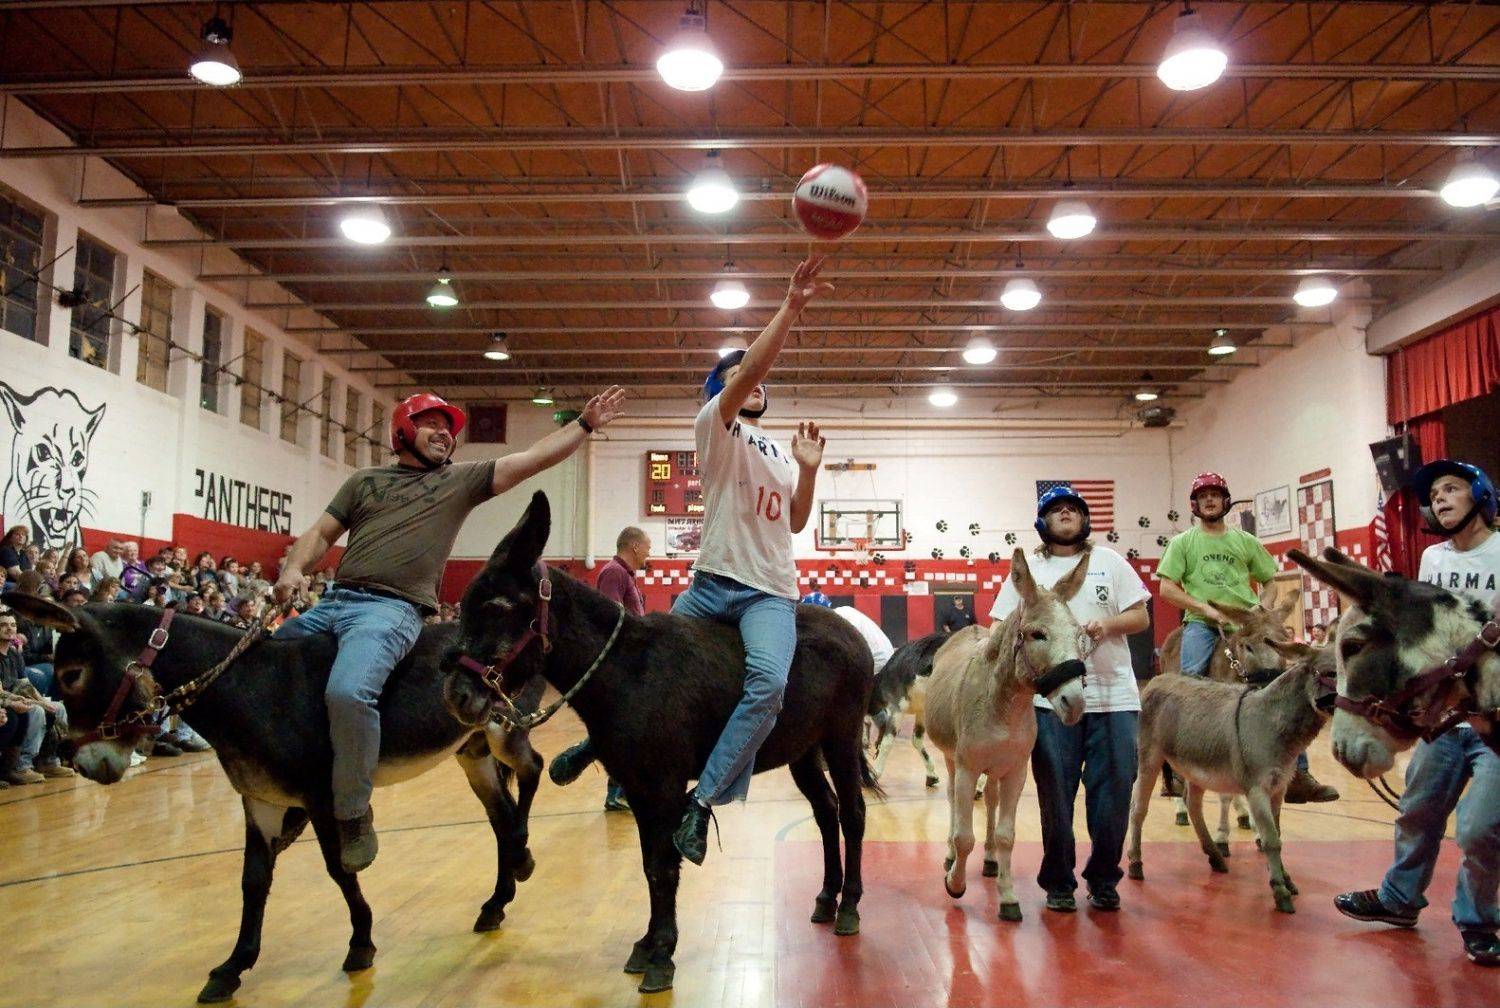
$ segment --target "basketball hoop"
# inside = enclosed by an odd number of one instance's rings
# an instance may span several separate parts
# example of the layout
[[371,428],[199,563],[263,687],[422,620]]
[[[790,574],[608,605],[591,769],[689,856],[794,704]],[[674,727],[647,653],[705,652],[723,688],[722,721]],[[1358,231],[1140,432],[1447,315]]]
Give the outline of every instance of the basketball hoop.
[[867,537],[852,537],[850,541],[852,558],[858,564],[867,564],[870,560],[871,556],[869,548],[871,540]]

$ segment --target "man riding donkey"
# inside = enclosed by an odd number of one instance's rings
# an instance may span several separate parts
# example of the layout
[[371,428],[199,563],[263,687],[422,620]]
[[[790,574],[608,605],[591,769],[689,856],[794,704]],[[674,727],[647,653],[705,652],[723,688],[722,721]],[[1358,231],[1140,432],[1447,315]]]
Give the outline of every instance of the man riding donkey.
[[[1126,637],[1150,626],[1146,605],[1150,593],[1130,564],[1114,550],[1092,543],[1088,502],[1066,485],[1047,490],[1038,500],[1035,527],[1043,542],[1029,568],[1035,583],[1050,590],[1077,566],[1080,553],[1088,556],[1085,585],[1066,603],[1091,641],[1092,650],[1085,660],[1084,713],[1077,725],[1066,726],[1043,695],[1033,699],[1038,731],[1030,759],[1041,812],[1043,855],[1037,883],[1046,891],[1046,908],[1059,912],[1076,911],[1073,815],[1078,785],[1082,780],[1091,853],[1083,872],[1090,905],[1101,911],[1119,910],[1118,884],[1124,875],[1119,866],[1127,829],[1132,785],[1136,775],[1136,746],[1140,701]],[[994,621],[1003,620],[1022,604],[1013,580],[1007,578],[989,614]]]
[[[1205,472],[1195,477],[1190,490],[1190,510],[1199,523],[1171,539],[1157,568],[1163,600],[1184,610],[1181,644],[1180,671],[1186,675],[1200,677],[1206,673],[1222,635],[1231,629],[1231,621],[1214,606],[1218,604],[1250,609],[1258,603],[1257,587],[1270,583],[1277,574],[1276,562],[1256,537],[1242,530],[1227,527],[1225,521],[1231,499],[1226,479],[1217,473]],[[1292,804],[1335,801],[1340,797],[1336,789],[1317,781],[1310,773],[1306,752],[1298,754],[1295,773],[1286,791],[1284,801]]]
[[[1343,893],[1335,897],[1335,908],[1353,919],[1415,928],[1420,910],[1428,904],[1423,894],[1431,881],[1449,816],[1458,808],[1456,837],[1462,851],[1451,918],[1459,929],[1467,957],[1480,966],[1500,966],[1500,909],[1497,905],[1497,885],[1500,881],[1500,758],[1465,721],[1429,742],[1419,740],[1408,763],[1395,836],[1395,859],[1378,889]],[[1419,578],[1491,608],[1500,596],[1500,535],[1496,535],[1497,491],[1486,473],[1474,465],[1446,459],[1427,464],[1414,476],[1412,485],[1428,524],[1427,531],[1446,540],[1423,550]]]
[[[736,624],[746,649],[746,674],[743,694],[709,756],[673,841],[681,856],[700,866],[705,858],[711,807],[746,798],[758,750],[776,724],[796,646],[796,607],[799,596],[792,537],[808,523],[824,442],[816,424],[800,424],[788,453],[757,425],[770,402],[764,382],[803,309],[814,299],[832,292],[832,285],[818,280],[822,256],[799,263],[781,308],[748,349],[723,356],[709,374],[702,389],[705,402],[695,421],[695,439],[704,489],[704,528],[693,583],[674,603],[672,613]],[[576,778],[595,756],[587,738],[552,762],[552,780],[563,785]]]
[[388,676],[415,643],[426,615],[436,611],[438,582],[463,520],[473,508],[571,456],[591,435],[623,413],[624,392],[613,387],[589,400],[578,419],[524,450],[499,459],[453,464],[452,455],[467,418],[462,410],[429,393],[414,394],[393,409],[389,437],[396,464],[362,469],[348,478],[310,529],[291,548],[273,592],[282,605],[300,591],[305,570],[315,566],[346,531],[350,536],[333,584],[313,609],[283,624],[274,636],[287,639],[331,632],[340,642],[325,694],[333,752],[332,789],[344,869],[358,873],[374,861],[378,846],[370,803],[380,746],[379,696]]

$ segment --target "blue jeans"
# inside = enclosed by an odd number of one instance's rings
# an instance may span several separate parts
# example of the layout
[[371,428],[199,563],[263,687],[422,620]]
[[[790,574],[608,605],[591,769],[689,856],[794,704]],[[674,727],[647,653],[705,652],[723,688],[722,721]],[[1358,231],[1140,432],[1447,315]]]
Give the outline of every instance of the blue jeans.
[[422,616],[413,604],[355,590],[339,588],[328,591],[311,610],[282,624],[274,638],[288,640],[319,633],[332,633],[338,638],[338,650],[325,693],[333,752],[332,783],[335,816],[340,819],[356,819],[368,809],[380,748],[380,721],[377,703],[389,674],[414,645],[422,627]]
[[1400,814],[1396,822],[1395,860],[1379,888],[1380,900],[1393,909],[1416,912],[1428,905],[1423,893],[1430,883],[1449,814],[1457,807],[1457,841],[1462,852],[1451,916],[1458,928],[1495,932],[1500,926],[1500,911],[1497,907],[1497,885],[1500,881],[1500,758],[1469,728],[1455,728],[1430,743],[1418,742],[1408,766]]
[[673,603],[673,614],[710,619],[737,625],[745,647],[745,688],[741,698],[710,755],[693,795],[703,804],[716,805],[747,797],[757,752],[774,727],[779,714],[796,644],[795,601],[767,594],[720,575],[698,573],[691,587]]
[[1127,832],[1131,794],[1137,769],[1137,736],[1139,715],[1137,711],[1086,713],[1077,725],[1066,727],[1051,709],[1036,708],[1037,738],[1031,757],[1032,772],[1037,786],[1044,850],[1037,882],[1048,893],[1072,892],[1077,887],[1075,841],[1073,828],[1075,801],[1080,780],[1084,786],[1086,818],[1092,853],[1082,873],[1089,890],[1116,886],[1124,875],[1119,865]]
[[[1198,677],[1205,675],[1211,663],[1215,649],[1220,643],[1219,632],[1214,626],[1196,621],[1184,621],[1181,642],[1180,666],[1183,674]],[[1309,767],[1308,758],[1304,750],[1296,758],[1296,769],[1306,771]]]
[[57,694],[55,681],[54,666],[52,662],[41,662],[26,666],[26,673],[27,677],[38,692],[50,699],[61,699]]

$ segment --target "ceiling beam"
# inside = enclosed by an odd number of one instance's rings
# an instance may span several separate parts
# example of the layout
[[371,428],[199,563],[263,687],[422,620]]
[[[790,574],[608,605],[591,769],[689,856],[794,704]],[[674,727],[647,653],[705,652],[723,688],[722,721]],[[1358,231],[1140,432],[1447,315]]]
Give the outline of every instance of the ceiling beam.
[[[797,324],[796,331],[833,333],[878,332],[910,334],[955,333],[1026,333],[1030,334],[1079,333],[1094,335],[1125,332],[1194,332],[1207,335],[1220,327],[1234,333],[1259,332],[1268,328],[1327,329],[1329,321],[1218,320],[1197,321],[1123,322],[1096,320],[1089,322],[1060,322],[939,324],[922,322],[903,324],[874,323]],[[688,335],[693,334],[759,334],[764,326],[736,325],[710,326],[691,324],[659,326],[518,326],[498,325],[482,326],[288,326],[281,329],[284,333],[306,335],[438,336],[476,334],[488,336],[501,330],[510,335],[546,335],[571,339],[580,336]]]
[[859,128],[827,131],[779,129],[710,136],[701,131],[675,132],[634,129],[605,132],[581,130],[493,130],[461,132],[405,128],[401,130],[369,130],[342,138],[246,135],[238,131],[197,131],[184,143],[158,131],[131,132],[132,143],[105,135],[99,143],[0,147],[0,157],[14,159],[98,157],[107,158],[147,157],[155,163],[164,158],[228,156],[287,156],[301,154],[368,154],[551,151],[632,151],[763,149],[932,147],[953,148],[974,147],[1217,146],[1383,145],[1389,147],[1489,147],[1500,144],[1500,132],[1301,129],[1287,130],[1226,129],[966,130],[949,128],[925,130]]
[[[1046,300],[1048,308],[1089,308],[1122,307],[1145,309],[1218,307],[1223,306],[1292,308],[1296,305],[1289,294],[1280,296],[1228,295],[1205,297],[1150,297],[1134,296],[1091,298],[1053,297]],[[472,310],[544,311],[563,310],[651,311],[660,310],[720,310],[702,298],[684,299],[552,301],[538,300],[484,300],[462,301],[459,307]],[[819,310],[883,311],[918,308],[941,310],[1001,310],[995,297],[972,299],[930,297],[926,298],[880,298],[857,300],[821,300],[815,303]],[[350,312],[432,311],[436,310],[422,302],[382,302],[367,300],[340,302],[253,302],[243,305],[246,309],[260,311],[304,310]],[[753,300],[740,310],[774,312],[783,302],[779,300]],[[1345,304],[1383,305],[1384,299],[1354,298],[1343,300]]]
[[[511,356],[612,356],[690,354],[718,355],[716,346],[680,346],[658,345],[636,347],[567,345],[563,346],[508,347]],[[1025,345],[1003,344],[994,346],[998,353],[1008,355],[1017,353],[1086,354],[1206,353],[1207,343],[1196,344],[1112,345],[1089,344],[1057,345]],[[959,354],[966,348],[960,345],[938,346],[904,344],[898,345],[784,346],[777,358],[804,355],[863,355],[883,353],[916,354]],[[331,355],[375,355],[387,358],[470,356],[481,354],[487,347],[487,343],[465,348],[406,348],[357,346],[346,348],[325,348],[321,352]],[[1244,350],[1291,349],[1293,344],[1256,341],[1241,345]],[[1196,366],[1243,366],[1239,363],[1217,359]],[[358,366],[346,370],[359,371]]]
[[[776,367],[777,378],[793,374],[846,375],[850,374],[881,375],[909,373],[962,374],[975,372],[979,369],[970,365],[814,365],[791,363]],[[1139,364],[1132,361],[1113,364],[1083,364],[1061,363],[1035,364],[1008,364],[994,367],[998,372],[1114,372],[1121,371],[1198,372],[1217,365],[1206,362],[1190,364]],[[418,375],[472,375],[481,382],[485,376],[514,374],[516,369],[497,362],[489,365],[465,367],[398,366],[362,366],[349,369],[352,373],[384,373]],[[702,375],[700,364],[684,364],[676,366],[647,366],[631,365],[622,380],[629,382],[637,375]],[[540,376],[605,374],[610,369],[602,366],[560,367],[540,365],[525,369]],[[1171,378],[1175,382],[1199,382],[1225,385],[1231,380],[1223,377]],[[1138,376],[1120,379],[1127,384],[1139,384],[1141,380]],[[1231,366],[1240,367],[1256,367],[1254,363],[1242,362]]]

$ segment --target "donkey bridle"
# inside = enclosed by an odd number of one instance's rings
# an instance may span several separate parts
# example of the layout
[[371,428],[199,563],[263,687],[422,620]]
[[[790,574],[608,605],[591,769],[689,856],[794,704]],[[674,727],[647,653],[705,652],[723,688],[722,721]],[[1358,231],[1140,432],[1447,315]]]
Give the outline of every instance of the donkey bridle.
[[[1500,710],[1481,711],[1478,706],[1477,683],[1470,681],[1478,661],[1488,651],[1500,650],[1500,622],[1493,614],[1475,637],[1444,662],[1424,671],[1385,697],[1356,700],[1337,694],[1337,680],[1326,676],[1319,677],[1319,685],[1335,692],[1333,707],[1367,719],[1398,739],[1420,739],[1430,742],[1462,722],[1476,715],[1493,721],[1500,718]],[[1458,702],[1450,702],[1453,687],[1466,687]]]
[[517,730],[528,730],[546,722],[581,690],[603,663],[617,639],[624,622],[625,609],[620,607],[616,623],[601,652],[574,685],[548,706],[528,714],[520,711],[502,685],[504,673],[533,641],[540,641],[543,653],[551,652],[552,645],[549,630],[550,602],[553,596],[553,587],[545,565],[539,561],[534,568],[538,581],[536,614],[516,642],[492,663],[485,665],[466,654],[460,654],[457,661],[460,666],[477,675],[483,684],[496,697],[490,717]]

